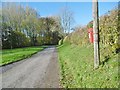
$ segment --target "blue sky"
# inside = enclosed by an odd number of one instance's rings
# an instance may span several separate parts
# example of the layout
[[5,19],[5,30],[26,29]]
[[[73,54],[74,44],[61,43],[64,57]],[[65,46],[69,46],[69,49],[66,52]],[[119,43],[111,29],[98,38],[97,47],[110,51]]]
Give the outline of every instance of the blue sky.
[[[58,14],[62,7],[65,7],[67,3],[67,6],[71,9],[74,14],[74,16],[75,22],[73,26],[80,25],[85,25],[90,21],[92,20],[92,2],[66,2],[68,3],[64,2],[23,2],[25,3],[20,3],[25,6],[27,5],[37,10],[38,12],[41,16],[56,15]],[[116,7],[117,7],[117,2],[100,2],[99,5],[99,16],[100,16],[106,13],[110,10]]]

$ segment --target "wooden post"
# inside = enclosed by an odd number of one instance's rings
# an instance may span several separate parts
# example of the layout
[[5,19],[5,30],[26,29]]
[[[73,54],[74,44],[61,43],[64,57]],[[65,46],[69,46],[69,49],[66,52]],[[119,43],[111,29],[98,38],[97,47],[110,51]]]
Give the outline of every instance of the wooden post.
[[94,40],[94,67],[95,69],[99,67],[100,62],[100,58],[99,45],[99,21],[98,8],[98,0],[93,0],[93,26]]

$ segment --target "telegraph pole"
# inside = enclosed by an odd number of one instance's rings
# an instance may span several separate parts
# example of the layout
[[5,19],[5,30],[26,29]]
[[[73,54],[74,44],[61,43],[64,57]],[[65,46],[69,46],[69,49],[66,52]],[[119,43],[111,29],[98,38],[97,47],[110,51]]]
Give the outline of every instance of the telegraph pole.
[[94,67],[95,69],[99,67],[100,61],[100,57],[99,44],[99,21],[98,8],[98,0],[93,0],[93,26],[94,40]]

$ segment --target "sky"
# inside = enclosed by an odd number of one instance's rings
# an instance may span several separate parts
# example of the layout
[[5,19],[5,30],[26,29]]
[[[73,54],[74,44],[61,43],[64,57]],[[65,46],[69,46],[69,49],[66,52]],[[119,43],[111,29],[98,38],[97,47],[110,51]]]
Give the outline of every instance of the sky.
[[[74,19],[75,21],[73,27],[78,25],[82,25],[82,26],[87,24],[88,23],[93,19],[92,14],[92,2],[66,2],[68,3],[64,2],[22,2],[24,3],[20,3],[25,6],[30,6],[32,8],[36,9],[40,15],[41,16],[43,17],[46,16],[56,15],[60,13],[61,8],[65,7],[67,5],[73,13],[74,15]],[[117,7],[117,4],[119,3],[115,2],[99,2],[99,16],[103,15],[109,11],[110,10],[115,9],[113,8]]]

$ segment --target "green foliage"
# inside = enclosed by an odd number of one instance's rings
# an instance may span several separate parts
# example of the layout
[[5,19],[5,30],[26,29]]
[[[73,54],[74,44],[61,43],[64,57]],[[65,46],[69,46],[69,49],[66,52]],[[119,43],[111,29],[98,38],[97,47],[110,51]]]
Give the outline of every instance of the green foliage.
[[43,47],[28,47],[26,48],[22,48],[14,49],[10,49],[2,50],[2,54],[1,52],[0,57],[2,56],[2,59],[0,61],[0,65],[4,65],[18,61],[26,58],[29,57],[34,54],[38,52],[39,51],[43,50]]
[[118,9],[114,9],[116,10],[111,10],[110,12],[105,15],[101,17],[100,18],[100,42],[104,49],[105,48],[108,48],[112,51],[110,52],[114,52],[115,54],[116,49],[120,48],[120,46],[118,42],[118,38],[120,33],[119,34],[118,25]]
[[84,45],[89,44],[89,41],[87,29],[86,27],[82,28],[83,27],[79,27],[75,29],[77,30],[75,31],[68,36],[69,37],[68,40],[65,41],[67,41],[71,43],[71,44],[80,45],[80,46]]
[[22,6],[22,5],[14,3],[4,3],[2,6],[3,13],[2,14],[0,19],[2,20],[2,27],[0,27],[2,30],[2,42],[3,40],[2,47],[3,49],[8,48],[24,47],[27,46],[33,46],[47,44],[58,44],[58,42],[62,37],[62,30],[59,18],[51,16],[52,17],[40,17],[40,16],[36,10],[27,6],[25,7]]
[[[2,38],[2,42],[3,46],[2,48],[14,48],[26,46],[30,46],[30,42],[29,38],[26,37],[25,34],[22,33],[17,31],[10,31],[8,36],[7,39],[4,35]],[[6,32],[1,32],[4,33]],[[6,33],[8,33],[7,31]]]
[[100,31],[100,65],[98,69],[94,70],[93,63],[94,65],[93,45],[89,41],[87,29],[92,27],[92,20],[87,26],[83,27],[77,27],[76,30],[69,35],[65,39],[63,43],[63,45],[58,48],[59,54],[59,58],[61,74],[61,83],[63,87],[68,88],[118,88],[119,83],[118,82],[118,54],[120,49],[120,45],[118,41],[120,39],[118,39],[120,34],[118,26],[117,26],[119,21],[118,16],[118,9],[113,9],[115,10],[112,10],[108,13],[100,17],[100,23],[99,27]]
[[35,45],[42,45],[43,43],[43,37],[40,37],[40,36],[36,38],[37,40],[37,44]]
[[[99,36],[100,40],[100,46],[101,52],[107,52],[107,54],[103,55],[105,54],[102,53],[100,54],[105,56],[108,55],[110,56],[118,52],[116,51],[120,49],[120,45],[118,40],[120,33],[118,27],[118,21],[119,23],[118,16],[118,9],[113,9],[115,10],[112,10],[106,14],[100,17],[99,24],[99,32],[100,30],[99,34],[100,38]],[[92,21],[90,22],[89,22],[87,26],[83,27],[77,27],[74,32],[69,35],[66,41],[71,43],[72,44],[78,45],[81,46],[88,45],[90,44],[88,35],[88,31],[87,30],[93,26],[92,23],[93,25],[93,21]],[[108,51],[105,51],[106,50]]]
[[92,21],[88,23],[87,26],[89,28],[93,28],[93,21]]
[[59,54],[60,72],[61,70],[60,75],[61,76],[60,78],[62,86],[66,88],[118,88],[119,83],[118,82],[118,62],[117,55],[109,59],[109,57],[104,58],[104,60],[101,64],[98,69],[94,70],[93,67],[93,45],[89,45],[80,47],[81,46],[75,45],[71,45],[67,43],[68,44],[63,44],[62,46],[58,48]]

